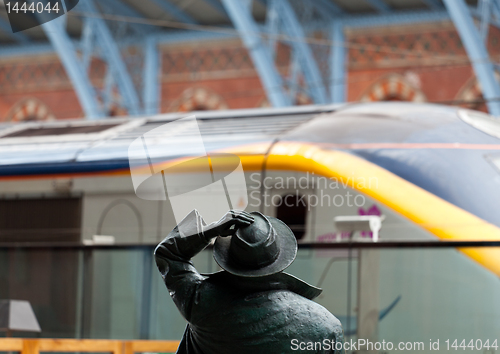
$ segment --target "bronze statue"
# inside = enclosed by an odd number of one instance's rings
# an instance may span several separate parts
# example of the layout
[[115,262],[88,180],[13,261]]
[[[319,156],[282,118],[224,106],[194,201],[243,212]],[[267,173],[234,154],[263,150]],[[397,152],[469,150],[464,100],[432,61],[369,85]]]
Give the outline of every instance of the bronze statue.
[[[200,354],[256,354],[305,352],[310,353],[344,353],[343,346],[344,341],[341,323],[328,310],[311,300],[319,295],[322,290],[310,285],[295,277],[282,271],[293,262],[297,252],[297,243],[292,231],[280,220],[254,212],[231,211],[218,221],[207,225],[197,211],[193,209],[169,234],[158,246],[155,251],[156,262],[171,296],[179,310],[188,323],[177,353]],[[214,248],[214,258],[224,271],[208,275],[199,274],[189,260],[205,248],[218,235]],[[311,343],[316,343],[311,351]]]

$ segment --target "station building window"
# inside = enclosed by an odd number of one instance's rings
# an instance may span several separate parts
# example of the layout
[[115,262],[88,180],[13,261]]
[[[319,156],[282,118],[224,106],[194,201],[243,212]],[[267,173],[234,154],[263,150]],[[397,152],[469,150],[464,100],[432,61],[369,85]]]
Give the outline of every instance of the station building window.
[[302,196],[295,194],[287,194],[282,196],[282,201],[278,207],[277,205],[276,217],[281,220],[287,225],[288,225],[293,232],[297,240],[300,240],[304,238],[306,232],[306,228],[307,206],[303,199],[299,198]]
[[189,88],[183,92],[181,96],[171,104],[169,111],[174,112],[186,112],[204,110],[221,110],[228,109],[228,106],[222,97],[209,89],[203,88]]
[[81,213],[81,198],[47,198],[45,199],[6,199],[0,200],[0,242],[80,242]]
[[29,99],[24,99],[15,104],[7,115],[7,121],[14,122],[20,122],[22,121],[26,122],[37,121],[50,121],[55,120],[55,116],[51,112],[49,108],[41,101],[35,98],[27,98]]
[[367,89],[360,99],[362,102],[385,101],[401,101],[420,102],[424,102],[427,100],[422,90],[417,87],[408,79],[404,76],[399,74],[388,74],[390,75],[383,76]]
[[[0,247],[0,298],[25,300],[30,301],[45,336],[50,338],[73,337],[77,334],[77,297],[79,277],[78,267],[79,263],[79,250],[70,248],[55,249],[51,248]],[[48,198],[37,198],[0,199],[0,243],[60,243],[64,242],[76,244],[80,241],[81,213],[81,198],[74,197]]]

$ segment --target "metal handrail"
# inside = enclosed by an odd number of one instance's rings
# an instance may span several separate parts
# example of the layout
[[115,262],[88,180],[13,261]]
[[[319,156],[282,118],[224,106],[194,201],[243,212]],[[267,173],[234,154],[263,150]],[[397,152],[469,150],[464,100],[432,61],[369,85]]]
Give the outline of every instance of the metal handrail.
[[40,352],[88,352],[101,353],[105,352],[115,354],[129,354],[150,352],[175,353],[179,345],[179,341],[173,340],[164,341],[150,340],[105,340],[83,339],[32,339],[10,338],[0,338],[0,351],[10,351],[19,352],[22,354],[40,354]]

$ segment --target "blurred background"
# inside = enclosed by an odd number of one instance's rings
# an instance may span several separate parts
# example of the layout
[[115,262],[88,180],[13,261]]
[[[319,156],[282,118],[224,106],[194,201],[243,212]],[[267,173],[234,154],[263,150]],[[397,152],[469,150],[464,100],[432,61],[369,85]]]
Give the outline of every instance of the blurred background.
[[[5,122],[53,120],[71,118],[92,118],[200,110],[211,110],[364,101],[400,101],[445,103],[485,110],[482,87],[495,93],[498,88],[492,87],[491,79],[475,75],[474,66],[488,67],[484,61],[470,62],[489,53],[493,63],[500,49],[497,22],[498,9],[496,1],[449,1],[448,9],[440,0],[331,0],[274,2],[265,0],[243,1],[227,6],[219,0],[147,0],[139,2],[123,0],[102,0],[94,3],[83,1],[60,19],[22,32],[12,33],[4,7],[0,16],[0,119]],[[481,38],[479,44],[467,34],[475,29],[469,27],[474,20],[477,25],[476,34]],[[461,21],[460,14],[466,8],[469,21]],[[484,71],[484,76],[493,75],[492,69],[477,68]],[[28,13],[22,21],[34,21],[33,15]],[[470,38],[470,43],[464,43],[464,38]]]

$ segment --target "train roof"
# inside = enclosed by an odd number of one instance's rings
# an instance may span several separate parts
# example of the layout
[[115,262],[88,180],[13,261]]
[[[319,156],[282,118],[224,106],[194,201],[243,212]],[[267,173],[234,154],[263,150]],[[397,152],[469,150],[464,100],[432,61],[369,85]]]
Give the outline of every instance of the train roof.
[[[114,118],[95,121],[71,120],[48,122],[33,122],[0,125],[0,176],[31,174],[43,174],[49,165],[53,172],[54,166],[73,166],[72,172],[85,172],[100,163],[104,169],[128,168],[128,146],[137,138],[165,124],[169,124],[169,129],[153,136],[153,154],[168,159],[187,155],[194,136],[176,120],[188,116],[196,116],[207,152],[253,144],[264,149],[274,141],[279,140],[304,141],[330,145],[334,148],[358,150],[349,144],[364,143],[400,143],[418,141],[473,143],[487,142],[496,144],[498,139],[491,136],[500,136],[500,124],[481,112],[463,114],[456,108],[438,105],[401,103],[373,103],[369,104],[316,105],[273,109],[254,109],[177,113],[135,118]],[[458,122],[467,129],[466,133],[455,130],[455,135],[442,129]],[[477,134],[469,134],[468,129],[474,130]],[[472,126],[483,131],[480,135]]]
[[254,109],[219,111],[207,111],[167,114],[149,117],[127,118],[114,118],[95,121],[71,120],[48,122],[31,122],[16,124],[0,124],[0,175],[6,175],[30,173],[41,173],[37,167],[43,164],[70,164],[95,162],[126,161],[130,143],[147,132],[168,123],[178,133],[167,136],[158,136],[155,142],[155,148],[171,152],[165,158],[172,154],[181,156],[189,143],[189,132],[180,133],[178,119],[183,117],[196,115],[205,144],[209,151],[242,144],[271,142],[298,125],[320,114],[335,111],[340,105],[326,105],[324,106],[304,106],[279,109]]

